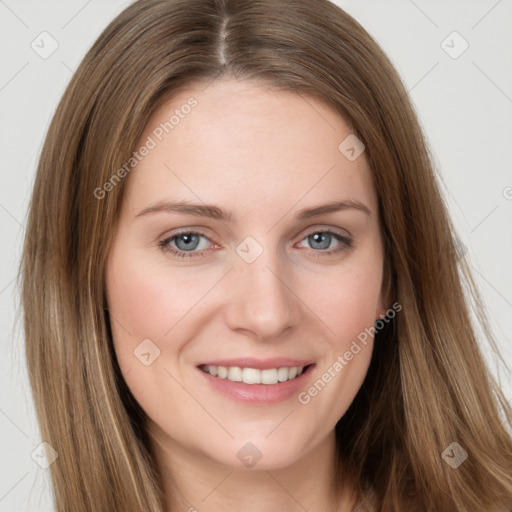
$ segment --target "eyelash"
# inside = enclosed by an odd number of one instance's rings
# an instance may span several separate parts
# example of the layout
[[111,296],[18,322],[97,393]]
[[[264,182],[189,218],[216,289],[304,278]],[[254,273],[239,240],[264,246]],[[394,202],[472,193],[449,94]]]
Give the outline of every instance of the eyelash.
[[[203,256],[203,251],[190,251],[190,252],[178,250],[173,248],[169,245],[174,239],[184,235],[194,235],[201,236],[208,239],[204,234],[194,231],[182,231],[164,239],[157,244],[164,253],[171,253],[174,258],[181,259],[185,259]],[[337,241],[341,242],[341,247],[333,250],[319,250],[314,252],[318,253],[317,258],[323,255],[332,255],[343,251],[352,247],[352,239],[330,230],[313,230],[302,238],[301,241],[315,234],[331,234]]]

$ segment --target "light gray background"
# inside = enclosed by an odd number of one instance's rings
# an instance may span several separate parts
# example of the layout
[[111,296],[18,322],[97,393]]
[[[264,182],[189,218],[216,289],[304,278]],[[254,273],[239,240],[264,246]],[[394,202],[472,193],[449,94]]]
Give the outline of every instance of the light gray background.
[[[403,0],[342,0],[337,3],[351,14],[370,32],[389,55],[409,90],[435,158],[436,167],[444,183],[444,193],[486,303],[494,329],[508,364],[512,366],[512,271],[512,171],[512,0],[451,1]],[[24,231],[27,206],[37,160],[51,116],[74,70],[87,50],[110,20],[131,2],[124,1],[76,0],[60,1],[0,0],[0,141],[1,145],[0,174],[0,330],[2,354],[0,361],[1,396],[0,403],[0,511],[53,511],[48,470],[38,466],[30,456],[41,441],[25,369],[23,341],[15,279]],[[60,46],[49,58],[43,60],[30,46],[43,31],[48,31]],[[512,398],[510,375],[498,369],[489,355],[494,373],[501,376],[507,397]],[[457,56],[464,47],[464,40],[470,45],[465,52]]]

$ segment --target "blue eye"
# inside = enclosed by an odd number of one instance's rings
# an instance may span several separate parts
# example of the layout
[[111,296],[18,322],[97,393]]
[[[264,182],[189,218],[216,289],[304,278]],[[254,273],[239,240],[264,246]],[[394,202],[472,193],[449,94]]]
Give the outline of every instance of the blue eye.
[[[206,256],[202,251],[208,248],[208,242],[205,246],[201,247],[201,239],[211,242],[206,236],[198,232],[190,231],[185,231],[173,235],[159,242],[158,244],[162,251],[173,255],[173,257],[181,259]],[[318,230],[312,232],[300,241],[307,240],[313,250],[313,254],[317,257],[334,254],[352,247],[352,238],[327,230]],[[332,247],[332,242],[338,242],[338,247]]]
[[[351,246],[351,239],[340,235],[331,231],[316,231],[305,237],[305,240],[308,240],[312,247],[324,251],[331,248],[331,242],[335,241],[342,242],[346,248]],[[338,248],[333,251],[328,252],[329,255],[332,252],[336,252],[341,249]]]
[[[185,258],[203,255],[202,253],[193,252],[198,248],[200,238],[209,239],[200,233],[194,232],[181,232],[183,233],[176,234],[158,243],[164,252],[168,252],[179,258]],[[173,248],[170,244],[174,242],[177,248]],[[189,252],[192,254],[187,254]]]

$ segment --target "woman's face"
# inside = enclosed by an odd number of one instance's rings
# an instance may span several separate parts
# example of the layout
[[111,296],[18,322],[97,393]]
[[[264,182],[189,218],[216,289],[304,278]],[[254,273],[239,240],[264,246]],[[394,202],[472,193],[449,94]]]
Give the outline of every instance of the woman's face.
[[129,388],[149,417],[149,431],[168,447],[232,467],[287,467],[333,435],[334,426],[350,405],[362,383],[370,361],[373,340],[367,331],[386,310],[381,291],[383,276],[383,251],[375,192],[364,150],[342,118],[319,100],[288,92],[278,92],[255,82],[225,80],[191,87],[168,100],[153,114],[138,145],[137,163],[129,173],[117,232],[107,265],[107,292],[116,356]]

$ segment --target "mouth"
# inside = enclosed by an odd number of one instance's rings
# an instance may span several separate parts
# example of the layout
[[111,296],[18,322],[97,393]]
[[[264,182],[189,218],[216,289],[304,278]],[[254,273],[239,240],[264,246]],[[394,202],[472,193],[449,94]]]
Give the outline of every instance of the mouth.
[[252,359],[244,359],[235,361],[217,361],[213,363],[197,365],[197,370],[203,377],[209,389],[213,391],[238,402],[253,405],[266,405],[277,404],[297,397],[301,389],[305,389],[316,364],[309,361],[285,360],[281,359],[262,362]]
[[295,379],[299,376],[312,365],[310,364],[305,366],[279,367],[260,370],[259,368],[232,366],[212,365],[202,365],[198,367],[202,370],[210,375],[219,379],[225,379],[232,382],[242,382],[249,385],[259,384],[268,385],[274,385]]

